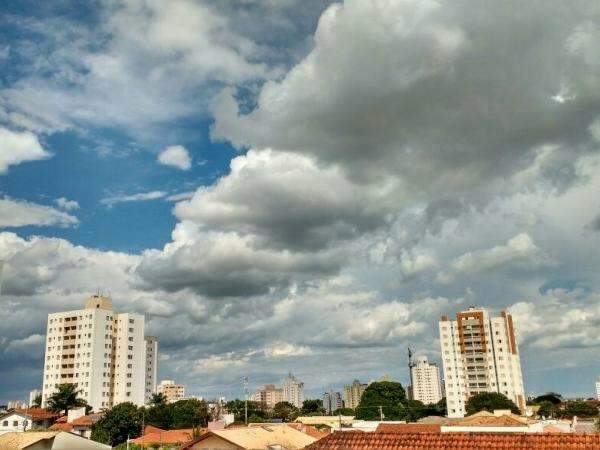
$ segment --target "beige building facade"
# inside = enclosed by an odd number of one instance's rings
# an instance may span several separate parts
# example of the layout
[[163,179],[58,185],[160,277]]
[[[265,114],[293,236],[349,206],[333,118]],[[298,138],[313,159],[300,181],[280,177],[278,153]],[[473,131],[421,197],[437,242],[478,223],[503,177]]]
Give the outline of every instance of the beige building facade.
[[354,380],[352,384],[344,386],[343,394],[345,407],[349,408],[354,409],[358,406],[363,393],[368,385],[360,382],[359,380]]
[[283,400],[292,404],[298,408],[302,407],[304,400],[304,383],[297,379],[290,373],[283,383]]
[[80,396],[96,411],[111,407],[122,402],[131,402],[139,406],[145,405],[146,367],[146,342],[144,338],[144,316],[130,313],[120,314],[114,312],[111,299],[95,294],[86,301],[84,309],[48,314],[42,395],[42,405],[45,407],[49,398],[61,384],[73,383],[80,392]]
[[162,380],[157,389],[157,393],[164,395],[169,403],[173,403],[177,401],[185,398],[185,389],[184,385],[176,384],[174,380]]
[[512,316],[504,310],[499,317],[491,317],[485,309],[471,307],[466,311],[457,312],[456,320],[452,320],[447,316],[443,316],[439,324],[441,351],[443,363],[448,413],[448,417],[463,417],[466,412],[465,406],[468,399],[473,395],[484,392],[497,392],[505,395],[510,399],[524,412],[525,402],[524,389],[520,359]]
[[254,401],[259,402],[265,405],[269,408],[273,408],[276,404],[283,401],[283,388],[278,388],[272,384],[268,384],[254,393],[253,398]]
[[434,363],[429,363],[426,356],[418,356],[414,364],[411,368],[412,390],[412,398],[427,404],[431,404],[439,402],[443,398],[439,367]]

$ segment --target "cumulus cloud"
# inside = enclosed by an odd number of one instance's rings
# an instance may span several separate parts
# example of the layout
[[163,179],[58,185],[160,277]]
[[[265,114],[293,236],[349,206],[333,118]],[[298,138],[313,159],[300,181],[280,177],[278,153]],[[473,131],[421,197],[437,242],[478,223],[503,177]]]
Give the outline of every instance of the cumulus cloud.
[[188,151],[185,147],[181,146],[170,146],[161,151],[158,157],[158,162],[163,165],[174,167],[184,171],[190,169],[192,161]]
[[280,358],[302,356],[312,355],[312,350],[307,346],[300,345],[300,346],[284,342],[274,342],[269,346],[265,348],[264,353],[267,358]]
[[66,210],[68,211],[78,209],[80,207],[77,201],[71,200],[68,199],[64,197],[60,197],[60,198],[55,199],[55,202],[60,209]]
[[0,200],[0,228],[7,227],[20,227],[29,225],[42,226],[60,226],[64,227],[73,226],[79,223],[77,218],[69,214],[51,207],[15,199],[8,197],[2,197]]
[[101,203],[108,207],[114,206],[115,204],[131,202],[148,201],[159,199],[161,199],[167,196],[167,193],[163,191],[151,191],[149,192],[145,192],[133,194],[112,196],[103,198],[101,201]]
[[45,150],[40,143],[36,135],[27,131],[20,132],[12,131],[6,128],[0,126],[0,175],[6,173],[10,165],[17,165],[24,162],[49,158],[51,154]]

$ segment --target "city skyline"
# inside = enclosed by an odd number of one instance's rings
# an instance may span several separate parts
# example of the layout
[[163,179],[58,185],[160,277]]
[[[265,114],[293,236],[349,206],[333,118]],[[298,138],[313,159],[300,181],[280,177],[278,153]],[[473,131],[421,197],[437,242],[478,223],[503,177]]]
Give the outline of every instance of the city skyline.
[[438,317],[476,305],[496,314],[505,309],[514,319],[526,393],[556,391],[570,397],[592,397],[600,370],[600,257],[600,77],[597,0],[528,2],[486,0],[476,7],[461,1],[393,0],[218,1],[214,0],[55,2],[24,0],[0,5],[0,287],[0,403],[20,398],[41,385],[47,314],[80,309],[82,299],[99,292],[112,298],[115,310],[145,316],[145,333],[160,340],[159,378],[177,380],[191,396],[243,398],[245,376],[251,389],[282,380],[290,371],[305,383],[307,397],[320,398],[323,390],[388,375],[408,385],[407,347],[441,365]]

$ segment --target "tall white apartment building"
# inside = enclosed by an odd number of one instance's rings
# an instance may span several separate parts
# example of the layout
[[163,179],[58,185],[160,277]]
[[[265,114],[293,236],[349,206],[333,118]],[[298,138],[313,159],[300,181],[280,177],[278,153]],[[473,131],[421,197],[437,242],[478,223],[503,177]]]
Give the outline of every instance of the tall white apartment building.
[[344,406],[343,403],[342,396],[340,392],[329,391],[323,394],[323,407],[327,414],[331,414],[338,409],[342,408]]
[[124,402],[131,402],[139,406],[145,405],[147,348],[144,336],[144,316],[130,313],[116,314],[109,298],[98,295],[94,295],[87,300],[83,309],[79,310],[55,313],[48,316],[42,395],[42,405],[46,406],[49,397],[55,392],[60,384],[73,383],[80,392],[80,396],[96,411]]
[[299,408],[302,407],[304,400],[304,384],[298,380],[290,373],[287,378],[283,382],[283,400],[292,404]]
[[145,336],[146,350],[146,358],[145,389],[145,404],[148,404],[153,394],[157,392],[157,380],[158,358],[158,341],[156,337],[152,336]]
[[412,398],[427,404],[431,404],[436,403],[441,400],[443,396],[439,370],[438,366],[434,363],[429,363],[426,356],[419,356],[411,367],[412,393]]
[[368,385],[364,383],[362,383],[358,380],[354,380],[352,384],[344,386],[343,392],[344,396],[345,407],[349,408],[354,409],[359,405],[362,395],[366,389]]
[[168,403],[173,403],[177,401],[181,400],[185,398],[185,389],[184,385],[176,384],[174,380],[162,380],[157,389],[157,393],[162,394],[165,396]]
[[600,402],[600,375],[596,381],[596,397]]
[[462,417],[466,414],[465,405],[470,396],[484,392],[497,392],[505,395],[510,399],[523,411],[525,410],[525,400],[521,366],[513,323],[512,316],[504,310],[499,317],[490,317],[486,309],[471,307],[466,311],[457,313],[455,321],[444,315],[439,323],[441,350],[443,361],[448,417]]

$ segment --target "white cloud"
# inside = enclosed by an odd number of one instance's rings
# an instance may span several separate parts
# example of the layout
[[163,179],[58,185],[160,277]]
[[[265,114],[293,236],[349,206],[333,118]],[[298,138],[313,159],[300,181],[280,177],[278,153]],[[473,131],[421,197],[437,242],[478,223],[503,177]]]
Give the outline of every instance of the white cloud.
[[68,211],[78,209],[80,207],[77,201],[71,200],[68,199],[64,197],[60,197],[60,198],[55,199],[55,203],[57,204],[60,209],[66,210]]
[[78,219],[71,215],[51,207],[14,199],[8,197],[4,197],[0,199],[0,227],[18,227],[30,225],[41,226],[49,226],[53,225],[60,226],[72,226],[79,223]]
[[192,161],[188,151],[185,147],[177,145],[179,146],[170,146],[161,151],[158,157],[158,162],[163,165],[174,167],[184,171],[190,169]]
[[280,358],[300,356],[307,356],[312,354],[312,351],[310,347],[301,345],[296,345],[284,342],[278,341],[280,342],[275,342],[265,348],[264,353],[267,358]]
[[17,165],[23,162],[49,158],[51,154],[44,150],[35,134],[27,131],[21,132],[17,132],[9,130],[0,126],[0,175],[7,172],[9,166],[13,165]]
[[148,192],[126,195],[120,195],[107,197],[102,199],[100,202],[108,207],[112,207],[116,204],[128,202],[149,201],[163,198],[167,196],[167,193],[163,191],[152,191]]

